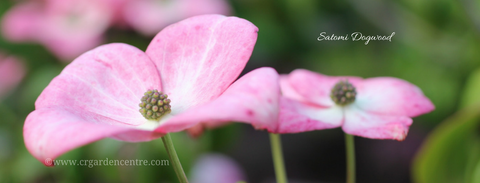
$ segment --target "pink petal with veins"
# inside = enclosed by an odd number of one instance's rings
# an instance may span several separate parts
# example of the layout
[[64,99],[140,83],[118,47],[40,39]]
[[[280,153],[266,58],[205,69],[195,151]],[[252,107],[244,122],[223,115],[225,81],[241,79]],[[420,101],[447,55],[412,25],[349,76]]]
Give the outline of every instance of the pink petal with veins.
[[59,106],[44,108],[38,109],[28,115],[24,127],[24,139],[26,147],[33,156],[41,162],[48,166],[54,166],[45,159],[54,159],[60,155],[68,151],[83,145],[108,137],[124,133],[134,133],[136,138],[141,138],[145,140],[151,140],[157,138],[162,134],[155,133],[151,131],[144,131],[122,126],[114,125],[106,123],[106,121],[111,121],[102,116],[92,113],[84,112],[80,115],[70,111],[71,109]]
[[398,115],[412,117],[418,116],[418,115],[430,112],[434,110],[434,106],[418,87],[401,79],[385,77],[375,78],[365,79],[357,88],[357,98],[355,103],[363,110],[374,113],[389,115]]
[[308,131],[327,129],[339,127],[343,124],[343,109],[337,106],[334,106],[327,108],[294,100],[284,97],[282,97],[280,101],[280,113],[278,125],[277,129],[270,132],[279,133],[298,133]]
[[224,92],[227,87],[237,78],[245,66],[250,57],[254,47],[257,37],[258,28],[246,20],[234,17],[227,17],[219,15],[204,15],[190,18],[170,26],[166,28],[155,37],[147,48],[146,52],[155,63],[161,76],[163,89],[171,99],[172,103],[172,113],[179,112],[214,99]]
[[293,99],[297,101],[305,101],[304,97],[297,92],[292,86],[289,81],[289,75],[282,74],[281,76],[280,74],[280,79],[279,79],[282,95],[288,98]]
[[369,113],[361,109],[356,106],[348,106],[345,110],[345,121],[342,128],[346,133],[363,137],[377,139],[393,139],[403,141],[407,135],[409,126],[412,124],[412,119],[408,117],[404,116],[382,115]]
[[139,101],[147,89],[161,89],[160,78],[155,66],[144,52],[130,45],[115,43],[99,47],[82,55],[65,68],[44,90],[35,103],[37,109],[28,116],[24,126],[24,138],[28,149],[37,159],[43,162],[45,158],[53,159],[65,152],[83,145],[106,137],[110,137],[126,141],[145,141],[157,138],[163,134],[145,130],[139,130],[138,126],[148,121],[139,113]]
[[56,77],[42,93],[36,101],[36,109],[57,106],[65,106],[79,112],[87,111],[105,116],[112,120],[111,123],[122,123],[137,126],[142,124],[147,120],[138,112],[140,100],[144,93],[149,89],[161,89],[160,79],[155,66],[145,53],[138,49],[129,45],[116,43],[99,47],[82,55],[64,69],[60,75]]
[[280,93],[278,83],[278,75],[274,69],[270,68],[260,68],[246,74],[230,86],[221,96],[216,99],[201,105],[196,106],[160,124],[156,131],[162,133],[181,131],[202,122],[208,127],[215,127],[232,121],[250,123],[255,127],[259,129],[267,129],[272,130],[276,128],[276,124],[278,117],[278,102]]

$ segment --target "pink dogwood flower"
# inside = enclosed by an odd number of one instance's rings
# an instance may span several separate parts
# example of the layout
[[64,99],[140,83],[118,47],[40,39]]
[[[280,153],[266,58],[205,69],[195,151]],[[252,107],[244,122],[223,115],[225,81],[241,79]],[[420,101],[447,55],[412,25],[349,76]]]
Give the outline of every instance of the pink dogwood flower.
[[17,86],[25,75],[25,70],[24,66],[17,58],[10,56],[6,56],[2,54],[0,54],[0,99]]
[[139,32],[147,36],[152,36],[159,32],[163,28],[170,23],[178,21],[187,17],[195,16],[205,14],[219,14],[226,15],[230,13],[230,8],[226,0],[170,0],[166,1],[152,0],[127,0],[124,6],[124,18],[125,22]]
[[44,90],[35,103],[36,110],[28,115],[24,127],[24,137],[26,146],[33,156],[47,165],[52,165],[50,160],[72,149],[97,140],[108,137],[129,142],[147,141],[158,138],[167,133],[181,131],[201,123],[216,125],[231,121],[254,122],[266,126],[273,124],[278,118],[280,88],[278,82],[279,76],[273,68],[260,68],[248,73],[233,83],[245,66],[250,57],[256,41],[258,28],[251,23],[243,19],[218,15],[204,15],[190,18],[169,26],[160,32],[152,41],[145,52],[127,44],[115,43],[101,46],[82,55],[69,64]]
[[345,133],[368,138],[379,139],[395,139],[400,141],[404,140],[407,135],[409,127],[412,123],[411,118],[434,110],[434,106],[418,87],[406,81],[400,79],[388,77],[381,77],[365,79],[357,77],[339,77],[327,76],[306,70],[302,69],[298,69],[287,75],[282,75],[280,81],[281,89],[283,96],[281,100],[281,108],[278,127],[272,130],[277,133],[294,133],[332,128],[341,127]]
[[106,0],[45,0],[43,1],[29,1],[18,4],[7,12],[4,16],[2,22],[2,33],[7,40],[14,42],[37,42],[43,45],[55,55],[63,61],[70,61],[81,54],[99,45],[103,42],[103,34],[108,28],[112,22],[114,11],[109,5]]

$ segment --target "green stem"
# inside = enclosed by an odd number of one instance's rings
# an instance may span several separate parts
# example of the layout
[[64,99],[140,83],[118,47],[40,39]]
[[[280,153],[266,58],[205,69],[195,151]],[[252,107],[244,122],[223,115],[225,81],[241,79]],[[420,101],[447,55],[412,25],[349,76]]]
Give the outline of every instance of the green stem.
[[164,146],[167,152],[172,163],[172,165],[175,171],[177,176],[180,183],[188,183],[187,177],[186,176],[184,172],[181,164],[177,155],[173,144],[171,139],[170,134],[167,134],[161,138],[164,144]]
[[354,141],[354,137],[353,135],[347,134],[345,133],[346,150],[347,168],[346,174],[347,178],[347,183],[355,183],[355,152]]
[[287,178],[284,163],[282,150],[281,143],[280,135],[276,134],[270,133],[270,137],[272,152],[273,159],[277,183],[287,183]]

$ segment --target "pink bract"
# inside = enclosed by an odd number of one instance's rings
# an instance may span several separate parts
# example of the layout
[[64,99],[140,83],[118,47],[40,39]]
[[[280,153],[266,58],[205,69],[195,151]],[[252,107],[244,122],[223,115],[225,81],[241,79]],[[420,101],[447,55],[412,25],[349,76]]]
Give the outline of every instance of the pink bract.
[[195,16],[205,14],[220,14],[225,15],[229,14],[230,10],[228,3],[224,0],[179,0],[169,1],[147,0],[129,0],[131,1],[126,1],[123,12],[126,23],[141,33],[147,36],[153,36],[167,25],[173,22],[175,22],[187,17]]
[[[287,75],[281,75],[280,84],[283,95],[280,102],[281,108],[278,127],[274,132],[279,133],[294,133],[340,127],[347,133],[368,138],[381,139],[389,139],[404,140],[408,132],[408,128],[413,123],[411,118],[434,110],[434,106],[418,87],[406,81],[400,79],[388,77],[381,77],[365,79],[354,77],[339,77],[327,76],[306,70],[302,69],[298,69]],[[335,84],[342,80],[347,80],[356,88],[357,94],[355,102],[344,106],[337,105],[330,97],[330,93]]]
[[25,75],[25,70],[24,66],[17,58],[10,56],[6,56],[0,53],[0,100],[9,92],[17,86]]
[[[250,72],[235,82],[251,55],[257,36],[258,29],[251,23],[243,19],[218,15],[205,15],[190,18],[169,26],[160,32],[152,41],[145,52],[129,45],[118,43],[101,46],[80,56],[64,69],[44,90],[35,103],[36,109],[27,117],[24,127],[24,138],[27,149],[39,160],[43,162],[47,157],[52,159],[72,149],[97,140],[108,137],[131,142],[146,141],[160,137],[167,133],[181,131],[202,123],[208,126],[233,121],[256,123],[263,127],[272,125],[278,120],[278,100],[280,92],[277,72],[271,68],[260,68]],[[146,120],[139,111],[140,99],[148,89],[157,89],[166,93],[171,100],[172,112],[162,118],[160,122]]]

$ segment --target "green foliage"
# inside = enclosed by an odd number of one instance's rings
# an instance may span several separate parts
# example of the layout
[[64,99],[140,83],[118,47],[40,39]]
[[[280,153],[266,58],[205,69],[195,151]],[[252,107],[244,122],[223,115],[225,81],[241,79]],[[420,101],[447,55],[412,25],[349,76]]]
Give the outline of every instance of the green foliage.
[[467,82],[466,88],[463,96],[460,110],[439,125],[429,136],[424,143],[414,162],[413,170],[414,180],[419,183],[447,183],[454,182],[477,183],[480,181],[480,112],[480,98],[478,94],[480,93],[480,69],[473,73]]

